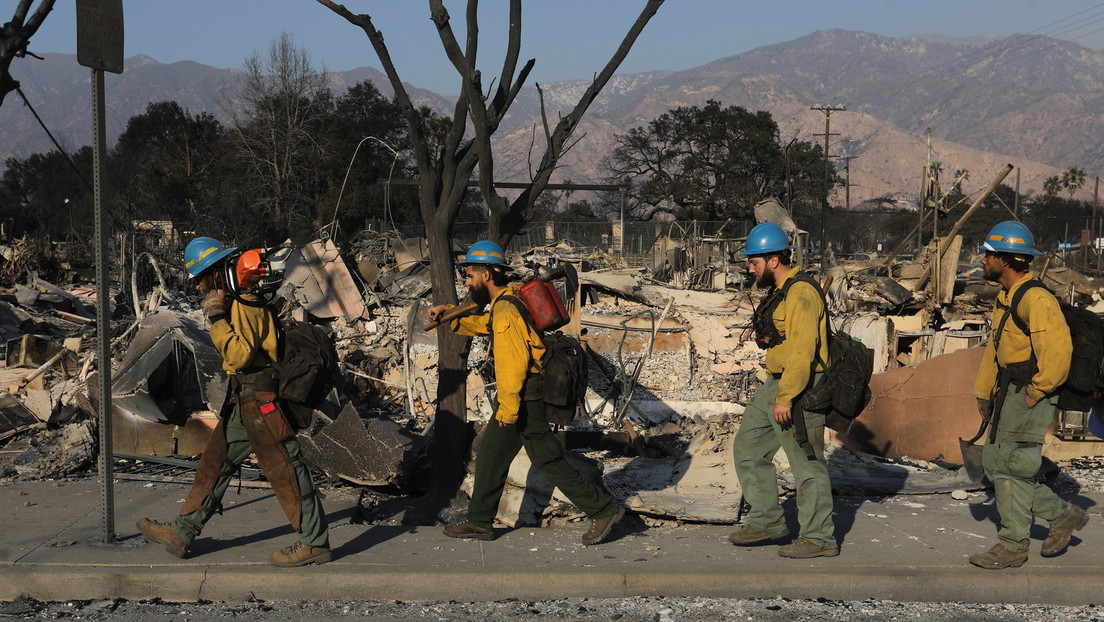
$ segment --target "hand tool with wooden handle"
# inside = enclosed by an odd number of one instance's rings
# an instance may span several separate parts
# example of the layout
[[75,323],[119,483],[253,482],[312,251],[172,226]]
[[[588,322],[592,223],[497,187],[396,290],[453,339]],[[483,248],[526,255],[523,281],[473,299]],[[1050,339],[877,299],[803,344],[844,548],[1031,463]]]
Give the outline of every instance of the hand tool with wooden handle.
[[423,326],[423,330],[427,332],[436,328],[442,324],[477,311],[482,306],[477,303],[471,302],[466,304],[450,308],[441,314],[437,320],[431,321]]

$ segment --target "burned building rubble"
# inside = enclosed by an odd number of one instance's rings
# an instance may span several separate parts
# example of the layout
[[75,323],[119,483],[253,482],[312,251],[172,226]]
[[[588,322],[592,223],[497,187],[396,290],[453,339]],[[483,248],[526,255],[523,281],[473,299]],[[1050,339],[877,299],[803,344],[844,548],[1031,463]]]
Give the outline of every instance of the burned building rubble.
[[[730,451],[745,404],[763,378],[762,353],[750,337],[752,311],[763,295],[747,282],[737,258],[743,240],[713,233],[678,239],[660,234],[643,264],[631,265],[611,247],[588,247],[552,240],[514,254],[515,273],[521,280],[564,261],[578,266],[578,287],[558,286],[573,318],[564,331],[581,335],[591,364],[584,412],[560,434],[576,467],[603,481],[623,505],[649,521],[733,522],[741,497]],[[833,325],[860,339],[876,352],[871,402],[846,435],[829,431],[828,460],[834,486],[841,492],[884,495],[962,491],[982,487],[959,469],[958,439],[971,436],[978,423],[971,389],[997,288],[983,280],[974,257],[959,245],[946,255],[933,245],[908,263],[880,257],[831,261],[814,271],[826,291]],[[298,249],[290,259],[276,304],[282,316],[322,323],[332,334],[342,362],[342,380],[301,435],[304,456],[318,475],[336,485],[355,486],[396,495],[417,495],[434,411],[437,383],[437,337],[422,330],[432,298],[425,241],[389,233],[364,232],[341,250],[332,240],[317,240]],[[96,412],[89,395],[95,331],[90,302],[97,293],[85,287],[59,287],[33,276],[0,292],[0,331],[7,359],[0,371],[0,478],[62,477],[88,470],[96,462]],[[113,324],[112,439],[119,476],[189,483],[189,470],[214,427],[227,383],[198,305],[189,305],[185,293],[132,301],[134,308],[153,307],[137,316],[119,304]],[[511,469],[498,520],[516,526],[583,518],[552,485],[532,471],[522,451]],[[1046,444],[1046,455],[1060,464],[1104,454],[1089,413],[1060,413]],[[1060,296],[1101,309],[1104,281],[1086,276],[1053,257],[1036,270]],[[485,383],[486,344],[476,338],[469,347],[468,418],[478,432],[493,414],[493,385]],[[790,472],[780,451],[780,486],[791,491]],[[150,475],[149,465],[163,465],[177,475]],[[245,479],[261,478],[247,469]]]

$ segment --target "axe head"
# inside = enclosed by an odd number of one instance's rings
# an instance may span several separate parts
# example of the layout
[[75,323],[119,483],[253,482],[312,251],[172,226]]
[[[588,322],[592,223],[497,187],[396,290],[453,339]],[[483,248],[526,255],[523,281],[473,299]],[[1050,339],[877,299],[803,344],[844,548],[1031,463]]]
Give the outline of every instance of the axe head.
[[562,278],[566,280],[568,295],[573,296],[578,287],[578,278],[577,271],[573,264],[565,263],[550,271],[545,271],[536,277],[539,281],[550,282]]

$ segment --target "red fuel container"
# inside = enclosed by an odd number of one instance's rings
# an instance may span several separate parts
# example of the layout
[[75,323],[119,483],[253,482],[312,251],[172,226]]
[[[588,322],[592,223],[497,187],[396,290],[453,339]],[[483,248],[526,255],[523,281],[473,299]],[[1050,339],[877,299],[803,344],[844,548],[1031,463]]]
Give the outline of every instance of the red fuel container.
[[526,307],[532,317],[535,326],[542,331],[550,331],[558,329],[568,323],[569,317],[564,304],[560,298],[556,289],[552,284],[533,278],[522,285],[518,292],[518,297]]

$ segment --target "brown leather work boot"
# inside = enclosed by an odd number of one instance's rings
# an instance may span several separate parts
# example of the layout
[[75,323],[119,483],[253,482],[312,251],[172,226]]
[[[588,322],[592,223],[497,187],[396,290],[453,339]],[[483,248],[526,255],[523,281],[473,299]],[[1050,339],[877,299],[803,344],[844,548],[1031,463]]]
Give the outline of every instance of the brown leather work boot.
[[970,563],[981,568],[998,570],[1000,569],[1021,567],[1029,557],[1027,551],[1019,552],[1013,552],[1008,550],[1001,544],[997,544],[989,551],[985,553],[976,554],[970,557]]
[[1081,529],[1088,523],[1089,515],[1081,508],[1073,504],[1065,517],[1057,521],[1050,522],[1050,530],[1041,547],[1041,555],[1047,557],[1059,555],[1067,549],[1072,532]]
[[788,538],[790,534],[787,526],[783,525],[780,531],[765,531],[752,527],[749,523],[744,523],[729,535],[728,539],[733,545],[744,546]]
[[489,541],[494,539],[495,535],[493,530],[475,525],[469,521],[457,524],[452,524],[445,526],[443,530],[444,534],[450,537],[457,538],[473,539]]
[[164,544],[167,552],[179,558],[185,558],[189,544],[173,530],[170,523],[164,523],[144,518],[137,521],[137,527],[141,534],[151,541]]
[[797,537],[790,544],[779,547],[778,552],[779,556],[789,558],[797,558],[802,559],[809,558],[838,556],[840,552],[839,547],[830,545],[826,546],[813,542],[803,537]]
[[312,547],[297,541],[293,544],[270,553],[270,564],[281,567],[296,567],[311,564],[322,564],[331,561],[332,555],[329,547]]
[[619,507],[615,514],[605,517],[590,520],[590,527],[583,535],[581,539],[582,544],[587,546],[597,544],[604,540],[609,534],[615,524],[623,518],[625,510]]

